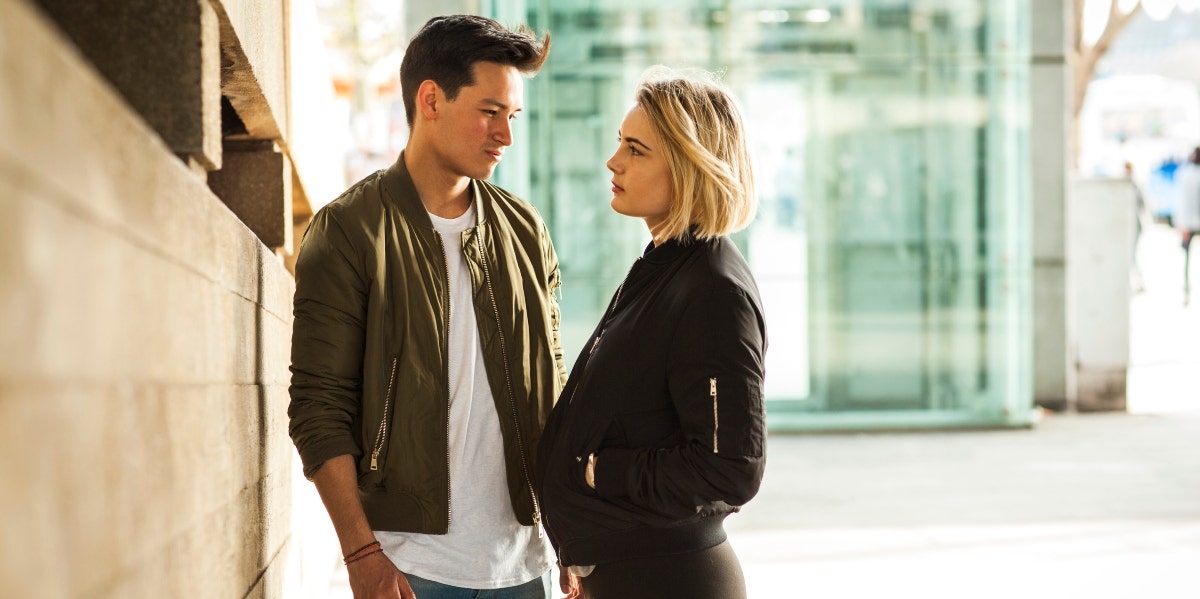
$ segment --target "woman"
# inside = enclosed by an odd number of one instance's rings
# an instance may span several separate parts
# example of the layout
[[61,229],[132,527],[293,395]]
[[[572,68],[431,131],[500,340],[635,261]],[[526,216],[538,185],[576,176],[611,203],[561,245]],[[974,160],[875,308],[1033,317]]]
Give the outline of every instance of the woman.
[[545,525],[559,557],[563,592],[592,599],[639,598],[737,599],[746,593],[742,570],[726,539],[722,519],[756,495],[764,468],[763,366],[766,343],[763,315],[755,281],[745,261],[727,235],[746,226],[754,215],[755,198],[742,118],[732,96],[716,82],[655,69],[645,76],[619,131],[620,147],[606,164],[613,174],[611,206],[616,212],[644,220],[653,239],[633,265],[577,361],[541,438],[537,467]]

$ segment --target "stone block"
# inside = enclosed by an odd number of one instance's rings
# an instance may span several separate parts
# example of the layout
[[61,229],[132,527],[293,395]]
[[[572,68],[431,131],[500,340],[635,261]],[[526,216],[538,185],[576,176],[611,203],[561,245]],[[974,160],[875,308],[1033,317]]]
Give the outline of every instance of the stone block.
[[231,142],[226,144],[223,168],[209,174],[209,187],[268,248],[290,248],[292,244],[292,177],[290,160],[276,150],[273,143],[269,142]]
[[290,140],[287,94],[286,11],[284,0],[212,0],[220,26],[223,92],[233,105],[251,137],[259,139]]
[[120,2],[79,2],[72,0],[38,0],[39,4],[96,68],[178,155],[193,159],[211,171],[221,165],[219,23],[212,5],[206,0],[124,0]]

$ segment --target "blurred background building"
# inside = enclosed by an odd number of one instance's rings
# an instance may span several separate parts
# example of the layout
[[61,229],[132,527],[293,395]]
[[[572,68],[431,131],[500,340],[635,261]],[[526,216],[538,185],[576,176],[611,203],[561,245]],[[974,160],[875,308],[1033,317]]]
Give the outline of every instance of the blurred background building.
[[[518,121],[517,141],[496,173],[497,182],[537,204],[550,226],[563,265],[566,354],[573,357],[645,240],[644,225],[610,211],[605,161],[615,147],[616,131],[641,71],[654,63],[719,71],[742,101],[751,134],[762,209],[753,227],[735,238],[759,277],[769,318],[768,397],[772,426],[807,429],[1028,425],[1032,414],[1034,305],[1032,120],[1050,118],[1062,130],[1065,114],[1031,115],[1035,61],[1031,23],[1044,10],[1062,27],[1056,41],[1065,42],[1065,12],[1026,0],[874,1],[725,0],[498,2],[405,2],[402,10],[388,2],[322,0],[320,4],[338,58],[334,62],[355,145],[346,165],[350,179],[391,162],[404,142],[404,118],[395,79],[403,43],[430,15],[448,12],[475,12],[553,34],[553,53],[544,70],[527,85],[527,109]],[[1045,394],[1052,400],[1066,399],[1065,376],[1059,372]],[[1063,314],[1048,316],[1060,340]],[[1066,369],[1061,357],[1045,363],[1048,370]],[[1054,68],[1066,76],[1060,50]],[[1045,165],[1062,170],[1062,157]]]
[[[1102,381],[1089,385],[1078,347],[1096,344],[1078,318],[1097,312],[1121,327],[1123,294],[1109,305],[1079,306],[1095,289],[1071,290],[1067,235],[1074,177],[1124,177],[1127,161],[1151,211],[1166,216],[1175,191],[1160,167],[1179,163],[1200,137],[1199,71],[1188,59],[1200,34],[1200,14],[1191,0],[1068,0],[1045,3],[1026,0],[673,0],[647,5],[633,1],[387,2],[380,0],[320,0],[320,8],[351,140],[346,177],[354,180],[393,161],[407,134],[396,78],[403,45],[428,17],[448,12],[471,12],[553,33],[555,42],[547,67],[527,85],[527,109],[518,122],[518,140],[495,179],[537,205],[546,217],[563,261],[567,355],[573,356],[645,239],[644,228],[608,209],[606,160],[639,74],[657,63],[719,71],[743,101],[754,144],[761,210],[755,225],[735,238],[758,274],[771,320],[768,395],[773,428],[807,430],[1029,425],[1035,407],[1109,409],[1123,406],[1124,370],[1111,363],[1125,355],[1115,349]],[[1121,233],[1134,225],[1102,219]]]

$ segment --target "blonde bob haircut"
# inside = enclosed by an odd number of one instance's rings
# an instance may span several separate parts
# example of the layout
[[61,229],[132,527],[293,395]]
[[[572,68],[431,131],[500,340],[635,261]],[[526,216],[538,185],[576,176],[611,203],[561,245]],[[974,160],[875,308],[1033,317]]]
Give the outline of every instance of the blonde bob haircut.
[[636,91],[636,103],[643,109],[661,141],[669,173],[672,195],[667,217],[660,232],[655,235],[663,240],[684,237],[690,230],[697,239],[708,240],[744,229],[754,218],[757,203],[743,119],[741,111],[731,93],[718,82],[714,74],[699,70],[679,71],[657,65],[644,73]]

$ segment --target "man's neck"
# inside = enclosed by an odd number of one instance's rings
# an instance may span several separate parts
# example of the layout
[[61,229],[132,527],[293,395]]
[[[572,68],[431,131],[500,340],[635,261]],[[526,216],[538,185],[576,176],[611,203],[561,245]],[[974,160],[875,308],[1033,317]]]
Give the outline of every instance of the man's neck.
[[438,163],[431,153],[410,143],[403,153],[403,160],[421,200],[428,212],[443,218],[455,218],[465,213],[470,205],[471,199],[469,178],[450,173]]

